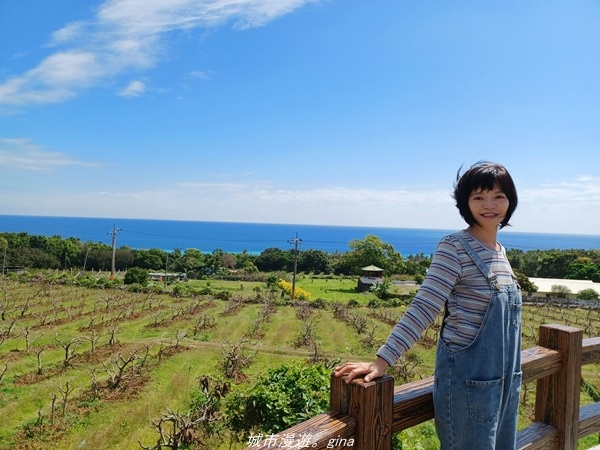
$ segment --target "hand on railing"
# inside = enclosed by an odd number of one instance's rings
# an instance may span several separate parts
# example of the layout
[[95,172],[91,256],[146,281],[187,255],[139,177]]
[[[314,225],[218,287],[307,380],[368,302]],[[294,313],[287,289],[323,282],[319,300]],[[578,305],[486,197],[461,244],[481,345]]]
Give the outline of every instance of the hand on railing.
[[377,359],[371,363],[363,362],[348,362],[334,369],[334,375],[345,380],[346,383],[350,383],[354,379],[360,375],[364,375],[364,381],[369,382],[376,378],[383,376],[389,365],[383,358],[377,356]]

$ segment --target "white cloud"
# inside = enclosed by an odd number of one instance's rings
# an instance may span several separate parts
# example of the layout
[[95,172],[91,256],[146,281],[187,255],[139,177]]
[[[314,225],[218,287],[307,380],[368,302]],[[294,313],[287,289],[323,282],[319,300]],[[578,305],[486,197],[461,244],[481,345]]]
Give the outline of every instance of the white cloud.
[[13,77],[0,85],[0,103],[19,105],[49,103],[62,101],[74,95],[77,89],[89,86],[100,78],[104,71],[95,54],[90,52],[73,50],[62,52],[58,52],[48,57],[35,68],[18,77]]
[[190,78],[197,79],[206,79],[210,78],[210,73],[203,71],[197,70],[199,71],[194,71],[188,74],[189,79]]
[[551,184],[547,184],[534,188],[526,188],[519,191],[519,198],[525,203],[532,203],[547,202],[559,204],[574,204],[587,203],[600,204],[600,178],[595,178],[591,176],[581,176],[572,181],[563,181]]
[[74,41],[75,39],[80,38],[84,29],[84,22],[73,22],[68,24],[61,29],[56,31],[52,35],[52,45],[58,45]]
[[[290,189],[267,182],[215,182],[191,181],[158,186],[151,189],[129,190],[117,185],[114,191],[97,192],[74,190],[67,192],[8,193],[0,191],[0,209],[6,214],[54,215],[158,219],[167,217],[174,220],[194,220],[371,226],[448,229],[458,229],[465,226],[454,205],[448,189],[399,189],[393,190],[355,189],[343,187],[324,188]],[[600,179],[588,177],[548,185],[528,187],[520,190],[520,204],[511,222],[513,231],[532,232],[598,234],[597,224],[600,220]],[[0,158],[0,167],[5,164]]]
[[0,83],[0,104],[13,105],[41,104],[63,101],[98,82],[121,73],[147,69],[156,65],[164,54],[166,36],[171,32],[180,30],[211,27],[231,22],[235,28],[241,29],[260,26],[305,5],[319,0],[140,0],[107,0],[99,8],[96,16],[89,20],[69,23],[51,35],[52,46],[70,46],[49,55],[36,67],[21,75],[15,75]]
[[139,80],[135,80],[130,83],[126,88],[118,94],[124,97],[138,97],[142,95],[146,91],[146,87],[145,83]]
[[28,139],[0,139],[0,169],[14,169],[36,171],[43,171],[55,169],[66,166],[86,166],[93,167],[98,165],[86,162],[73,159],[63,153],[47,151],[40,146],[32,144]]

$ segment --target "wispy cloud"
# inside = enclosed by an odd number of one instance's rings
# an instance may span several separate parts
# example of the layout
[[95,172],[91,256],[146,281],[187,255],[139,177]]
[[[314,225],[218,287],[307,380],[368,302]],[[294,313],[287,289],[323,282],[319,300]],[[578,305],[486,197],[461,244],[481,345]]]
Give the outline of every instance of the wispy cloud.
[[593,203],[600,206],[600,178],[587,175],[581,175],[574,180],[566,181],[561,181],[554,183],[548,183],[538,187],[532,188],[526,188],[519,192],[520,198],[523,202],[533,203],[536,202],[550,202],[560,204],[589,203]]
[[210,73],[205,71],[193,71],[188,74],[188,77],[192,79],[206,79],[210,78]]
[[118,94],[124,97],[138,97],[142,95],[146,90],[146,86],[144,82],[140,80],[135,80],[130,83],[126,88]]
[[[6,194],[0,191],[0,205],[7,214],[28,214],[142,218],[165,218],[189,220],[239,221],[244,222],[305,223],[423,228],[456,229],[465,226],[456,209],[448,191],[441,189],[406,189],[385,190],[338,187],[328,188],[288,189],[265,181],[255,182],[220,182],[190,181],[137,190],[93,191],[72,190],[68,192]],[[567,229],[572,233],[597,234],[595,215],[600,206],[600,178],[582,177],[571,181],[557,182],[552,185],[530,186],[519,191],[521,203],[511,221],[514,231],[557,232]]]
[[[175,31],[214,27],[228,23],[240,30],[263,25],[306,4],[321,0],[106,0],[97,10],[95,16],[85,21],[71,22],[52,34],[49,48],[56,49],[35,67],[23,74],[12,76],[0,82],[0,105],[18,105],[43,104],[63,101],[102,80],[118,74],[148,69],[158,64],[166,53],[168,34]],[[130,91],[141,95],[140,89]]]
[[32,143],[27,139],[0,139],[0,169],[14,169],[34,171],[45,171],[60,168],[66,166],[81,166],[96,167],[99,165],[83,161],[73,159],[63,153],[48,151],[42,147]]

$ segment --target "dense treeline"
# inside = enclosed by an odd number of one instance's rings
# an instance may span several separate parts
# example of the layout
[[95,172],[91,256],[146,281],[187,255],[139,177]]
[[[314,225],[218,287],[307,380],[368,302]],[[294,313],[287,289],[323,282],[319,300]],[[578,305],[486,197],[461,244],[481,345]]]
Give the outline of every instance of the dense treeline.
[[[268,248],[257,255],[246,252],[228,253],[216,248],[211,254],[192,248],[184,250],[178,249],[169,252],[159,249],[135,249],[125,246],[114,249],[115,267],[119,272],[134,267],[153,271],[186,272],[189,278],[200,278],[207,275],[229,273],[233,270],[246,273],[259,272],[293,271],[295,264],[298,272],[323,274],[350,275],[360,274],[362,267],[373,264],[384,269],[387,275],[406,275],[419,278],[424,275],[430,263],[430,255],[421,254],[404,257],[389,244],[371,234],[362,239],[350,241],[348,252],[336,252],[330,253],[315,249],[299,250],[297,255],[293,249]],[[113,250],[109,245],[101,243],[83,242],[76,238],[49,237],[22,233],[0,233],[0,249],[3,267],[22,267],[43,269],[110,270],[112,266]],[[528,277],[582,279],[600,282],[600,250],[536,250],[526,251],[511,249],[507,253],[514,269]]]
[[532,250],[525,252],[521,250],[512,249],[507,252],[510,261],[513,268],[529,277],[569,279],[588,280],[596,282],[600,282],[600,250],[582,250],[578,249],[560,250]]

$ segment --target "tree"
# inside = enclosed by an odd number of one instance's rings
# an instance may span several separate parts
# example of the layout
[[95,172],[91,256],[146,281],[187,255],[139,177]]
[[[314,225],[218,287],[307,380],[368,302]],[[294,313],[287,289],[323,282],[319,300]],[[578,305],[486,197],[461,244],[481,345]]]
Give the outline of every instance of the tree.
[[551,293],[555,294],[557,298],[567,298],[567,297],[569,293],[570,295],[571,291],[567,286],[561,285],[552,285],[551,288]]
[[516,278],[517,276],[517,281],[523,292],[532,293],[534,293],[538,291],[538,287],[533,283],[529,280],[529,278],[519,271],[514,269],[512,270],[514,271]]
[[134,264],[135,266],[150,270],[157,270],[165,268],[166,256],[166,252],[162,250],[154,248],[147,250],[138,250],[135,255]]
[[222,267],[222,258],[225,253],[221,248],[217,248],[207,257],[207,269],[210,274],[218,274]]
[[123,247],[117,248],[115,252],[115,265],[117,270],[122,270],[122,271],[126,270],[131,267],[135,259],[135,253],[133,249],[124,245]]
[[565,278],[569,279],[584,280],[590,280],[596,282],[600,282],[600,265],[592,262],[583,260],[583,258],[578,258],[578,260],[569,264],[569,265],[566,271]]
[[236,267],[245,270],[249,272],[253,272],[258,271],[254,262],[258,256],[250,254],[245,248],[241,253],[235,255],[237,260]]
[[220,266],[224,268],[231,269],[235,269],[237,266],[237,259],[234,254],[229,253],[225,252],[221,255],[220,262]]
[[181,256],[174,261],[173,268],[174,271],[187,273],[189,278],[200,278],[205,272],[207,264],[207,255],[195,248],[190,248],[185,250]]
[[[86,270],[109,270],[111,267],[112,251],[110,246],[102,243],[97,243],[87,242],[84,246],[82,250],[84,253],[84,261]],[[87,255],[87,262],[85,259]]]
[[128,285],[133,284],[139,284],[145,287],[148,283],[148,276],[149,274],[147,269],[143,269],[138,267],[132,267],[125,272],[124,280],[124,284]]
[[319,250],[310,249],[310,250],[301,251],[298,260],[298,271],[302,272],[325,273],[323,274],[331,273],[332,269],[331,263],[326,252]]
[[591,288],[587,288],[589,289],[584,289],[578,292],[577,297],[578,299],[585,300],[599,300],[600,296],[596,290]]
[[390,295],[391,283],[389,280],[386,280],[381,283],[379,283],[375,286],[374,290],[375,294],[379,299],[384,300],[388,299]]
[[43,269],[57,269],[62,267],[61,262],[47,251],[37,248],[26,248],[28,247],[19,249],[16,251],[11,248],[10,258],[8,258],[11,263],[10,264]]
[[380,267],[390,273],[399,273],[402,269],[403,261],[400,253],[395,251],[393,245],[383,242],[379,237],[372,235],[368,235],[362,240],[353,240],[349,243],[350,251],[341,256],[338,267],[336,269],[336,273],[342,273],[356,275],[360,275],[362,267],[373,265]]
[[255,262],[256,267],[263,272],[286,271],[293,270],[293,255],[289,252],[285,252],[278,248],[267,248],[258,256]]
[[81,246],[79,239],[75,238],[62,239],[60,235],[56,235],[46,239],[46,251],[60,262],[63,268],[78,266]]
[[427,256],[421,253],[414,255],[409,255],[403,262],[402,270],[398,272],[408,274],[416,277],[417,276],[424,277],[425,273],[426,274],[431,263],[431,257]]
[[565,278],[565,269],[571,264],[577,260],[580,255],[578,251],[572,250],[561,251],[559,250],[551,250],[549,251],[543,252],[539,262],[539,267],[536,276],[546,278]]

